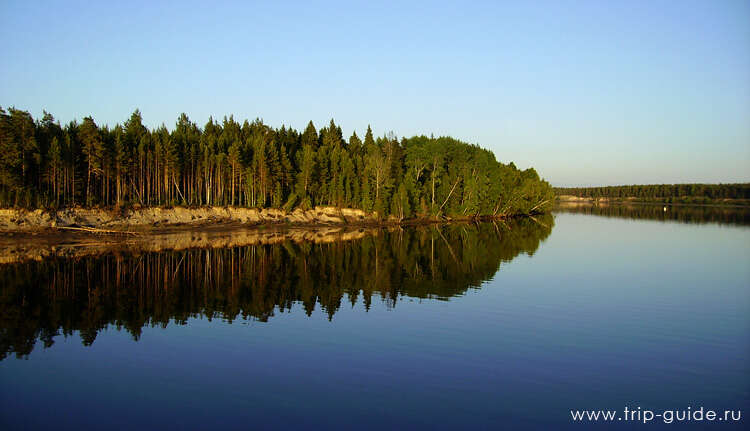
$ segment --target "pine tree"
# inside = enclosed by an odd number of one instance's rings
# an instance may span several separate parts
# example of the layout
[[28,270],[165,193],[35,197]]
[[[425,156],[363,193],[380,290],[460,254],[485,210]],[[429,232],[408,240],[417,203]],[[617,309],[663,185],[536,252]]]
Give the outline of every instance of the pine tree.
[[380,144],[373,142],[367,145],[369,135],[371,142],[372,138],[371,133],[368,126],[368,134],[365,139],[367,152],[366,161],[366,169],[370,183],[374,192],[373,201],[374,208],[381,216],[385,214],[387,208],[384,188],[388,180],[388,176],[389,168],[387,160],[381,148]]
[[[300,200],[300,204],[304,209],[313,206],[312,195],[314,191],[312,183],[316,180],[315,176],[316,170],[316,156],[315,147],[310,142],[306,142],[303,134],[303,144],[301,152],[298,152],[298,159],[299,173],[297,177],[297,195]],[[313,125],[311,121],[308,130]]]
[[319,143],[318,140],[318,135],[315,127],[312,121],[310,121],[307,126],[301,137],[301,146],[310,145],[314,149],[316,149]]
[[0,107],[0,187],[2,187],[4,196],[0,196],[7,202],[12,202],[13,205],[17,204],[17,196],[23,186],[23,182],[21,168],[21,153],[22,155],[21,146],[16,137],[16,131],[9,115]]
[[[346,142],[334,119],[318,133],[310,121],[302,135],[290,128],[271,129],[259,119],[239,125],[231,115],[218,124],[211,117],[202,131],[182,113],[171,134],[164,125],[152,131],[144,126],[138,110],[121,126],[99,128],[90,116],[80,124],[73,122],[62,129],[47,112],[38,123],[26,112],[10,108],[8,113],[0,108],[0,204],[34,206],[50,203],[57,205],[96,204],[109,205],[136,202],[146,205],[198,204],[209,205],[282,206],[288,210],[326,204],[342,207],[355,207],[401,218],[444,214],[473,216],[482,215],[505,215],[546,211],[552,198],[552,188],[532,169],[520,171],[512,164],[499,164],[491,152],[451,138],[416,137],[398,140],[392,132],[376,140],[369,125],[363,141],[354,132]],[[620,197],[635,195],[647,198],[672,199],[689,194],[703,194],[709,198],[750,197],[750,187],[743,185],[706,186],[698,185],[656,185],[581,189],[573,193]]]
[[84,118],[83,122],[79,128],[79,136],[82,146],[82,150],[85,156],[87,166],[86,181],[86,201],[89,206],[93,203],[94,194],[92,192],[93,187],[91,180],[92,176],[96,177],[102,173],[102,169],[104,146],[98,128],[91,116]]
[[58,137],[53,137],[49,148],[48,157],[49,161],[48,170],[48,179],[52,186],[52,193],[54,197],[54,203],[57,207],[60,203],[60,189],[59,182],[63,164],[62,153],[62,149]]

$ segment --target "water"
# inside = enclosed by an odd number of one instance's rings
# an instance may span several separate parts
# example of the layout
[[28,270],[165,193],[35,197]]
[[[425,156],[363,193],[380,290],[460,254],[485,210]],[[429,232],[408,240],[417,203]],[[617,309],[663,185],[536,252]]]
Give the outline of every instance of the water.
[[[742,410],[742,422],[664,424],[656,419],[643,428],[742,429],[750,399],[750,229],[740,223],[696,224],[560,213],[553,217],[505,223],[365,231],[330,242],[330,235],[314,243],[283,238],[275,244],[155,251],[145,246],[101,251],[70,250],[36,261],[25,260],[0,266],[1,341],[6,356],[0,361],[0,418],[7,429],[157,428],[168,429],[410,428],[577,429],[585,425],[571,421],[570,409],[681,409]],[[629,429],[634,422],[614,422]]]
[[574,203],[567,202],[559,204],[555,211],[571,213],[596,215],[608,217],[626,218],[637,220],[678,221],[684,223],[691,223],[702,224],[711,223],[729,225],[750,225],[750,211],[747,207],[737,206],[697,205],[632,203],[628,204],[605,204],[593,205],[586,203]]

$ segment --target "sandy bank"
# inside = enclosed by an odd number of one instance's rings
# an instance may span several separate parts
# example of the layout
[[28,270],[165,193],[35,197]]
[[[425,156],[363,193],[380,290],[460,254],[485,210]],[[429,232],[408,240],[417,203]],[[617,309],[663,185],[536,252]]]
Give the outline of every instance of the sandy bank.
[[118,211],[104,209],[72,208],[55,211],[12,209],[0,209],[0,232],[18,232],[60,227],[86,227],[122,230],[136,228],[148,228],[175,225],[198,225],[220,223],[238,223],[248,225],[271,224],[340,225],[373,223],[378,221],[377,214],[369,214],[357,209],[326,207],[319,207],[309,210],[298,209],[289,212],[278,209],[265,209],[230,207],[199,207],[195,208],[181,207],[165,208],[151,207]]

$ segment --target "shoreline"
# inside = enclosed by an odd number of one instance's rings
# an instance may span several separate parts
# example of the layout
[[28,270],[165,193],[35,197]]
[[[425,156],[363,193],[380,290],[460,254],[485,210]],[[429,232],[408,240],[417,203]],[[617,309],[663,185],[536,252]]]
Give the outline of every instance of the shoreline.
[[73,259],[94,256],[180,251],[192,249],[212,249],[279,244],[290,241],[296,243],[325,244],[359,240],[369,236],[377,236],[384,231],[397,231],[408,226],[418,229],[425,229],[438,224],[473,224],[474,220],[458,220],[454,219],[402,224],[298,225],[280,224],[262,224],[250,225],[229,222],[197,225],[173,225],[139,232],[135,235],[99,234],[50,228],[0,234],[0,265],[12,264],[56,258]]
[[176,206],[171,208],[149,207],[117,210],[112,208],[70,208],[55,210],[0,209],[0,237],[72,234],[75,230],[82,234],[157,234],[165,232],[211,228],[215,226],[224,227],[265,229],[271,227],[310,229],[329,227],[381,227],[437,224],[458,221],[486,221],[506,219],[524,215],[415,217],[402,219],[392,216],[382,218],[376,213],[367,213],[358,209],[330,207],[318,207],[308,210],[296,209],[292,211],[270,208],[263,209],[238,207],[188,207]]
[[726,199],[721,202],[698,202],[694,203],[688,202],[667,202],[655,200],[639,200],[636,198],[601,198],[579,197],[568,195],[563,195],[555,197],[553,207],[566,206],[611,206],[618,205],[622,206],[631,205],[673,206],[696,207],[738,208],[750,208],[750,203],[746,203],[744,200],[732,199]]

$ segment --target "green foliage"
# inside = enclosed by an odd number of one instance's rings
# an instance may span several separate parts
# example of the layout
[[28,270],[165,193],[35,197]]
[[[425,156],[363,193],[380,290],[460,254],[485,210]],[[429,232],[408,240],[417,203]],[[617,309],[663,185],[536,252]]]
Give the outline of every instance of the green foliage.
[[0,206],[70,206],[83,203],[87,205],[236,205],[248,207],[309,208],[320,205],[355,208],[397,218],[456,216],[505,216],[546,212],[551,206],[552,189],[532,168],[521,172],[512,164],[498,163],[491,152],[449,137],[416,136],[399,140],[392,134],[375,138],[369,125],[362,141],[355,132],[346,142],[340,127],[332,120],[318,132],[311,121],[302,133],[285,126],[275,130],[258,119],[240,124],[231,116],[219,122],[211,118],[201,130],[183,112],[171,132],[163,125],[151,131],[144,125],[137,109],[125,123],[111,129],[97,126],[92,117],[86,117],[80,125],[74,122],[62,128],[48,112],[38,123],[26,112],[11,108],[7,111],[0,109]]

